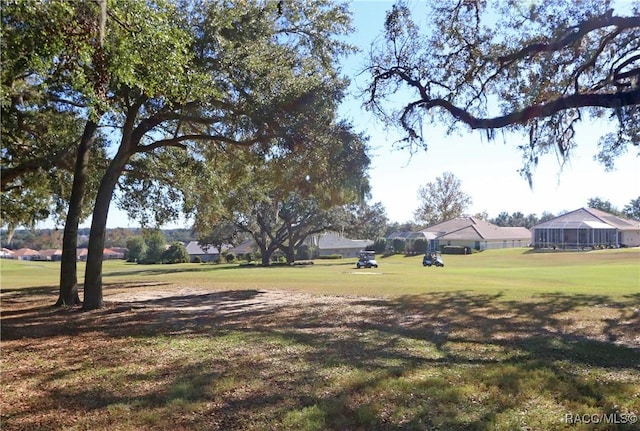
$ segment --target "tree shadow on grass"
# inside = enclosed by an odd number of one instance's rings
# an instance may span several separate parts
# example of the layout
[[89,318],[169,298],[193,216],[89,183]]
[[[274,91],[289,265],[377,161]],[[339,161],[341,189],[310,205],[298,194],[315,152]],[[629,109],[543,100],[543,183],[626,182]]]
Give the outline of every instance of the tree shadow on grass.
[[[181,266],[173,267],[169,264],[145,265],[141,268],[122,271],[105,272],[105,277],[128,276],[136,275],[137,276],[150,276],[181,273],[202,273],[224,271],[250,270],[259,268],[264,269],[286,268],[297,269],[308,267],[313,267],[313,265],[302,265],[278,264],[278,263],[267,266],[253,264],[241,264],[233,265],[223,264],[219,265],[215,264],[199,264],[201,265],[186,268]],[[355,263],[346,263],[324,264],[323,262],[322,266],[343,265],[347,265],[351,266]]]
[[[5,405],[5,425],[17,426],[40,414],[61,428],[67,424],[59,409],[78,412],[97,429],[107,429],[125,420],[133,426],[166,429],[276,429],[361,430],[450,429],[488,430],[497,424],[506,429],[572,429],[559,423],[563,413],[633,411],[640,409],[637,393],[640,358],[636,295],[625,303],[613,303],[604,295],[545,295],[528,302],[504,301],[501,295],[483,295],[461,291],[389,299],[312,297],[293,293],[256,290],[233,290],[216,292],[193,293],[125,302],[110,302],[104,309],[81,313],[32,307],[2,320],[2,339],[8,377],[27,379],[42,386],[34,399],[21,408]],[[25,357],[25,352],[50,359],[56,366],[30,370],[13,365],[11,357]],[[632,429],[621,423],[607,429]],[[605,317],[595,317],[595,311],[607,311]]]
[[105,272],[104,277],[131,276],[152,276],[168,274],[185,273],[202,273],[243,269],[245,268],[240,266],[219,265],[221,266],[207,265],[202,265],[195,267],[183,268],[185,267],[172,267],[169,265],[157,264],[159,265],[145,265],[137,269],[133,269],[124,271],[115,271]]

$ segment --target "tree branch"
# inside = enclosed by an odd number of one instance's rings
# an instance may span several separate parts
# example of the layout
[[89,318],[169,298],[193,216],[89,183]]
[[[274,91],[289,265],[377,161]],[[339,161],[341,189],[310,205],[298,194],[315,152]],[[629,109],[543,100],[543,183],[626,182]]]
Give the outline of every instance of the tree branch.
[[446,110],[457,119],[464,122],[473,129],[495,129],[517,124],[523,124],[535,118],[548,117],[562,110],[589,107],[617,108],[627,106],[640,105],[640,87],[631,91],[609,94],[574,94],[545,103],[536,105],[498,117],[488,118],[479,118],[443,99],[423,100],[407,106],[417,106],[429,109],[436,107],[440,107]]
[[590,32],[594,30],[611,26],[616,26],[619,30],[636,27],[640,27],[640,16],[626,17],[612,16],[613,11],[609,10],[604,14],[585,21],[563,36],[555,39],[548,43],[537,43],[529,45],[515,52],[505,56],[498,57],[498,61],[501,66],[504,66],[518,60],[526,58],[539,53],[557,51],[575,42]]
[[195,134],[190,135],[184,135],[173,138],[160,140],[148,145],[138,145],[136,151],[137,152],[144,152],[149,153],[160,147],[171,146],[186,149],[186,145],[182,142],[189,141],[210,141],[221,142],[241,146],[250,146],[263,140],[260,138],[254,138],[244,141],[240,141],[221,135]]

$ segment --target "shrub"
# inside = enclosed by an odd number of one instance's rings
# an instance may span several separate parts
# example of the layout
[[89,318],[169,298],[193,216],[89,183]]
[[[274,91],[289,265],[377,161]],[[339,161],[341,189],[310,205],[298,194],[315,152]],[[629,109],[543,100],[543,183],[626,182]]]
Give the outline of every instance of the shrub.
[[428,243],[426,240],[422,239],[417,239],[413,244],[413,252],[417,254],[425,254],[428,249]]
[[400,239],[394,239],[393,242],[393,248],[395,253],[403,253],[405,250],[406,245],[404,240]]
[[461,246],[441,246],[441,253],[444,254],[471,254],[471,250],[469,247]]
[[202,263],[202,258],[201,260],[200,256],[196,256],[192,259],[192,263]]
[[387,245],[387,241],[384,239],[378,239],[373,245],[373,249],[377,254],[381,254],[385,253]]
[[189,255],[185,247],[182,243],[178,242],[174,242],[162,253],[161,258],[163,262],[172,264],[175,263],[185,263],[189,262]]
[[312,254],[312,250],[311,249],[308,245],[302,245],[296,249],[296,259],[302,260],[306,260],[311,259]]
[[235,258],[235,254],[233,253],[228,253],[227,255],[226,253],[225,259],[227,263],[231,263],[234,262]]
[[342,259],[343,257],[343,255],[339,254],[333,254],[329,255],[321,255],[317,258],[322,259]]
[[144,237],[145,241],[147,247],[144,259],[147,263],[160,263],[163,259],[163,255],[167,249],[166,246],[166,240],[164,234],[159,230],[155,230],[144,233]]
[[143,260],[145,256],[147,247],[144,238],[141,236],[135,236],[128,239],[126,243],[127,251],[127,255],[126,257],[128,262],[138,262]]

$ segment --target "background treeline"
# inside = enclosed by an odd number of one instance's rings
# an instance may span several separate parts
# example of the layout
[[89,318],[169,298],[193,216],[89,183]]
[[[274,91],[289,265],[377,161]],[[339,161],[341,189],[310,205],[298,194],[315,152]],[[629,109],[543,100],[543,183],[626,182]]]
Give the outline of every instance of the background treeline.
[[[11,249],[30,248],[35,250],[54,249],[60,248],[62,243],[63,229],[21,229],[15,231],[11,239],[7,235],[7,231],[3,229],[0,233],[1,236],[0,241],[2,247]],[[144,231],[142,228],[116,228],[107,230],[105,245],[107,248],[114,247],[126,247],[129,240],[134,237],[143,235]],[[162,231],[167,243],[179,242],[186,243],[197,239],[191,229],[163,229]],[[88,244],[89,228],[80,228],[78,235],[78,248],[86,248]]]
[[[10,236],[8,230],[4,229],[0,231],[0,243],[2,247],[12,249],[29,248],[37,250],[61,248],[63,229],[22,229],[13,231]],[[372,238],[369,236],[381,236],[386,237],[394,232],[418,231],[428,226],[414,222],[399,223],[395,222],[389,223],[383,206],[377,205],[370,216],[364,218],[367,229],[358,229],[354,225],[345,226],[347,235],[355,239],[371,239],[383,244],[382,238]],[[498,226],[507,227],[524,227],[530,230],[533,226],[566,213],[562,211],[557,214],[545,211],[539,217],[535,214],[526,215],[521,212],[511,212],[503,211],[493,218],[489,217],[487,213],[474,214],[474,217],[485,220]],[[595,197],[587,200],[586,207],[595,208],[624,218],[640,220],[640,197],[633,199],[620,210],[605,199]],[[148,236],[151,231],[140,228],[116,228],[107,230],[105,247],[127,247],[127,242],[135,237]],[[191,241],[204,240],[192,229],[161,229],[167,244],[172,244],[178,242],[186,244]],[[80,228],[78,234],[78,248],[87,247],[90,228]],[[222,242],[231,242],[240,243],[249,236],[234,233],[232,241],[227,240]]]

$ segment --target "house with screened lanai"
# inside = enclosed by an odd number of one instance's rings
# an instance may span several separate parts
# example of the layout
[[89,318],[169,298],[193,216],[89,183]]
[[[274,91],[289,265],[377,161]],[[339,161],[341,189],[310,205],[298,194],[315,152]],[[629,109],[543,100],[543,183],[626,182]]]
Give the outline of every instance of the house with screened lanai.
[[536,225],[531,229],[532,233],[531,241],[534,247],[541,248],[579,249],[607,247],[633,247],[640,246],[640,221],[627,219],[593,208],[580,208]]

